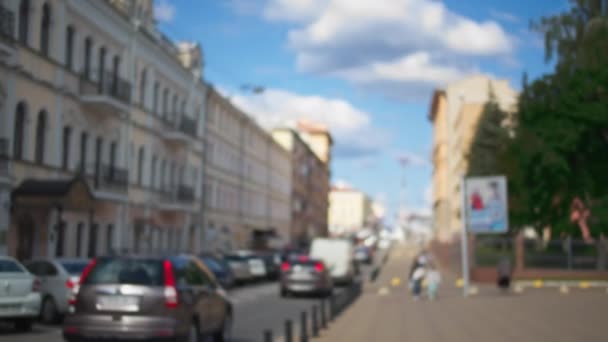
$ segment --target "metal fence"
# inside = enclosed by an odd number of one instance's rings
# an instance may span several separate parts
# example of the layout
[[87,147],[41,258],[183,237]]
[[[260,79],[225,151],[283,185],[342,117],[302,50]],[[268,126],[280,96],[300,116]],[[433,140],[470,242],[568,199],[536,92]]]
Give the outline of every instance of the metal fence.
[[493,236],[477,236],[475,240],[474,259],[476,266],[487,267],[495,267],[502,258],[507,257],[511,259],[513,264],[515,260],[515,245],[513,237]]

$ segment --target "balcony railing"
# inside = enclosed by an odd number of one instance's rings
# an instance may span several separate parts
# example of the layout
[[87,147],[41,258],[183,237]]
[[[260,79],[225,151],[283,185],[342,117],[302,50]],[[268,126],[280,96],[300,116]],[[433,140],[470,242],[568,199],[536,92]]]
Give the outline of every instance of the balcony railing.
[[194,189],[191,187],[183,185],[179,185],[177,191],[177,198],[179,202],[183,202],[190,203],[194,201]]
[[[104,72],[102,80],[94,80],[89,75],[81,75],[80,88],[81,95],[100,95],[109,96],[126,104],[130,103],[131,93],[131,84],[127,81],[119,77],[115,77],[112,72]],[[97,75],[99,74],[93,71],[89,73],[93,75]]]
[[85,174],[86,178],[90,180],[93,189],[114,192],[126,192],[128,185],[128,172],[126,169],[122,169],[115,166],[98,164],[100,165],[94,164],[87,164],[85,168],[81,167],[79,168],[79,172]]
[[182,115],[180,120],[179,129],[180,131],[189,135],[195,137],[197,132],[197,121],[184,115]]
[[9,167],[9,159],[10,161],[9,152],[9,142],[7,138],[0,138],[0,176],[6,176],[8,175]]
[[15,16],[13,12],[4,7],[0,6],[0,38],[13,42],[14,40]]

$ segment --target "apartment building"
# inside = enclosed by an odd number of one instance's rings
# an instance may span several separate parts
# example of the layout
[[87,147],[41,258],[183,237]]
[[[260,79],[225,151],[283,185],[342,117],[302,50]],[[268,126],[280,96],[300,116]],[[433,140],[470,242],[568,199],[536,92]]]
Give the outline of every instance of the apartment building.
[[264,130],[252,119],[210,86],[207,101],[206,140],[205,188],[206,194],[204,216],[206,231],[206,250],[228,250],[236,248],[265,248],[270,240],[277,238],[287,239],[290,222],[289,210],[291,175],[290,153],[274,142],[269,133]]
[[437,237],[442,241],[452,241],[462,227],[461,210],[462,196],[460,186],[461,179],[467,169],[467,157],[485,104],[489,99],[490,91],[493,91],[500,108],[511,114],[516,110],[518,93],[510,86],[507,80],[495,80],[483,75],[475,75],[450,84],[443,89],[437,89],[433,94],[430,107],[429,118],[433,125],[433,224]]
[[[292,174],[291,183],[291,223],[290,242],[295,245],[306,246],[312,237],[329,235],[327,221],[328,215],[329,165],[321,160],[313,150],[310,145],[305,142],[300,131],[293,128],[276,128],[271,132],[276,142],[289,151],[291,155]],[[329,146],[325,149],[328,153],[323,156],[328,160],[331,147],[331,137],[326,130],[309,131],[310,135],[314,136],[318,135],[327,137]]]
[[368,195],[363,192],[353,188],[347,187],[339,187],[333,186],[329,194],[329,207],[328,222],[330,235],[335,236],[346,234],[354,233],[368,227],[376,223],[376,218],[373,208],[373,204]]
[[115,250],[137,251],[199,250],[201,237],[203,142],[203,112],[205,108],[206,87],[202,79],[202,54],[199,46],[191,43],[175,44],[161,34],[154,25],[153,0],[76,0],[2,0],[0,4],[0,199],[3,209],[0,222],[0,251],[23,259],[35,256],[93,256]]

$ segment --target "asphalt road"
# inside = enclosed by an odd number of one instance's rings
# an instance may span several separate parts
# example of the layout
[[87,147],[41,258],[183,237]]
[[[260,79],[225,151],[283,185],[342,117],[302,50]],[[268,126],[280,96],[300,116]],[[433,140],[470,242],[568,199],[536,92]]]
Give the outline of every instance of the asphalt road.
[[[275,336],[281,336],[283,331],[284,323],[286,319],[298,320],[302,311],[310,311],[313,305],[320,303],[319,298],[310,297],[280,298],[278,282],[254,284],[234,289],[229,292],[235,308],[235,319],[233,332],[234,342],[256,342],[262,340],[264,329],[272,329]],[[9,324],[0,324],[0,342],[63,342],[60,325],[35,325],[32,331],[28,333],[19,333],[14,331]],[[369,277],[369,267],[362,267],[362,277]],[[337,288],[336,293],[341,292],[342,288]]]

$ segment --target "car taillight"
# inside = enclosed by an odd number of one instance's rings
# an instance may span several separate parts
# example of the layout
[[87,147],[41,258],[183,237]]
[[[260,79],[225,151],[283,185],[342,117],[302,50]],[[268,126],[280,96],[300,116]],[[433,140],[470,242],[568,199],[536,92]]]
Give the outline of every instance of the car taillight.
[[32,292],[40,292],[41,288],[41,284],[39,279],[35,278],[33,281],[32,286]]
[[290,264],[287,262],[283,262],[281,265],[281,271],[285,272],[289,271],[290,267]]
[[71,290],[73,290],[76,285],[72,280],[68,279],[66,282],[66,287]]
[[316,264],[315,262],[314,268],[316,272],[320,272],[319,273],[324,271],[324,265],[322,263],[318,262]]
[[168,308],[176,308],[178,305],[178,297],[176,285],[175,278],[172,265],[169,260],[165,260],[163,265],[164,271],[164,288],[165,306]]

